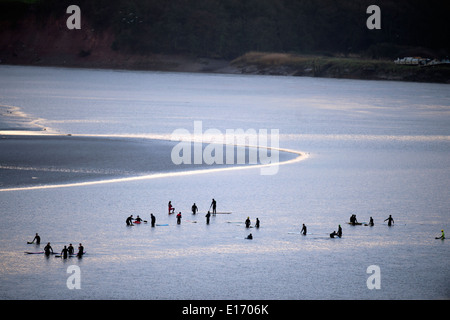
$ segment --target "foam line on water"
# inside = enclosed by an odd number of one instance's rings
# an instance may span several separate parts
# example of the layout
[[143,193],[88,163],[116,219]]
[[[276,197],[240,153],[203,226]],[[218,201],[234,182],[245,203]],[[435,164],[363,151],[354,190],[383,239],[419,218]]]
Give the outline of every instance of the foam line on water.
[[[297,155],[295,158],[285,161],[266,164],[259,164],[244,166],[227,167],[219,168],[195,170],[181,171],[175,172],[155,173],[147,175],[100,180],[71,183],[61,184],[53,184],[36,186],[20,187],[0,189],[0,192],[45,189],[71,187],[78,187],[114,183],[138,181],[163,178],[195,175],[229,171],[254,169],[266,167],[290,164],[304,160],[308,158],[308,154],[307,153],[285,148],[276,148],[263,146],[259,148],[264,148],[270,150],[276,150],[280,152],[285,152]],[[167,135],[87,135],[77,134],[72,136],[83,137],[100,137],[109,138],[113,137],[132,138],[143,138],[151,140],[165,140],[174,141]],[[40,135],[48,136],[48,133],[40,133]],[[244,147],[259,147],[255,146],[247,145]],[[39,134],[33,131],[33,135],[39,135]],[[7,134],[4,130],[2,134]],[[14,132],[9,134],[15,134]]]

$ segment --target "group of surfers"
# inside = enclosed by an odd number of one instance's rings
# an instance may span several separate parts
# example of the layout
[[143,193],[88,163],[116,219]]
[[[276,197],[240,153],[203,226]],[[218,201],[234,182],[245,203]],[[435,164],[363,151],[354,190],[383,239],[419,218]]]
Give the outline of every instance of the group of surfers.
[[[215,199],[212,200],[210,207],[206,215],[205,214],[206,220],[206,224],[209,224],[211,215],[215,215],[217,212],[217,203]],[[143,220],[145,223],[148,221],[140,219],[139,214],[135,219],[131,214],[126,220],[127,226],[132,226],[134,222],[140,224]],[[168,214],[175,214],[175,209],[169,200],[168,207]],[[197,214],[198,210],[196,203],[194,203],[191,208],[192,213],[193,215]],[[155,216],[151,212],[151,226],[155,228],[156,220]],[[177,224],[181,224],[182,215],[180,211],[176,216],[177,220]],[[251,222],[248,216],[245,222],[246,229],[251,227]],[[260,228],[260,219],[256,218],[255,228]],[[245,239],[254,239],[251,233]]]
[[[215,199],[213,198],[211,203],[209,209],[208,213],[212,213],[214,216],[217,212],[217,203]],[[175,213],[175,209],[172,204],[171,201],[169,201],[168,206],[168,213],[171,214]],[[191,208],[191,211],[194,216],[198,211],[198,208],[196,204],[197,203],[194,203]]]
[[[65,245],[61,252],[60,256],[65,259],[76,254],[73,246],[70,242],[69,246]],[[46,246],[44,248],[44,255],[49,256],[50,254],[54,254],[53,247],[52,249],[51,245],[49,241]],[[28,242],[28,244],[32,244],[35,243],[39,246],[41,238],[37,232],[34,238],[31,242]],[[84,249],[83,245],[79,242],[78,253],[75,255],[80,258],[81,258],[84,253]]]
[[[334,231],[330,234],[330,238],[335,238],[333,237],[338,236],[340,239],[342,236],[342,229],[340,224],[338,227],[338,232]],[[356,225],[359,224],[356,218],[356,214],[352,214],[350,218],[350,222],[348,222],[352,225]],[[384,222],[388,221],[388,226],[392,226],[393,223],[394,225],[394,220],[390,214],[389,217],[382,222]],[[307,228],[304,223],[301,230],[301,234],[306,235],[307,233]],[[443,228],[441,231],[441,236],[439,237],[434,238],[436,239],[445,239],[445,234]],[[366,225],[370,226],[374,226],[374,221],[372,217],[370,217],[369,223]]]

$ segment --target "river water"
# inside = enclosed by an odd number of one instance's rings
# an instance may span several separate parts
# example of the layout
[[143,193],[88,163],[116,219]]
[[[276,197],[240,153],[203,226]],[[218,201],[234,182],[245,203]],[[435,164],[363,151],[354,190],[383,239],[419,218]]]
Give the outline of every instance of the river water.
[[[436,240],[442,229],[450,233],[450,91],[448,85],[397,82],[238,75],[147,72],[0,66],[0,105],[17,108],[37,127],[64,134],[125,137],[141,139],[168,138],[178,129],[194,132],[195,123],[201,123],[203,132],[211,128],[219,135],[229,129],[278,130],[279,147],[299,151],[308,156],[304,160],[280,165],[275,174],[263,175],[259,167],[182,176],[168,175],[155,179],[127,180],[111,183],[0,192],[0,299],[210,299],[450,299],[450,273],[448,240]],[[87,254],[82,258],[60,259],[39,254],[29,255],[24,251],[41,251],[48,241],[57,252],[65,245],[83,243]],[[150,213],[154,213],[158,224],[169,224],[152,228],[149,223],[127,227],[124,220],[132,213],[150,221]],[[78,265],[80,289],[68,289],[68,267]],[[219,212],[233,212],[214,216],[207,226],[204,217],[212,198],[216,198]],[[184,215],[178,226],[175,216],[166,214],[169,199]],[[365,223],[373,216],[374,227],[347,224],[352,213]],[[247,217],[260,220],[260,228],[245,229],[244,222]],[[41,246],[27,244],[37,231],[42,236]],[[343,237],[331,239],[328,235],[342,225]],[[194,201],[200,209],[194,217],[189,210]],[[306,237],[298,234],[303,223],[309,228]],[[396,220],[390,228],[384,220],[390,215]],[[254,240],[244,239],[251,232]],[[372,274],[371,266],[376,266],[378,271]],[[370,289],[370,283],[380,285]]]

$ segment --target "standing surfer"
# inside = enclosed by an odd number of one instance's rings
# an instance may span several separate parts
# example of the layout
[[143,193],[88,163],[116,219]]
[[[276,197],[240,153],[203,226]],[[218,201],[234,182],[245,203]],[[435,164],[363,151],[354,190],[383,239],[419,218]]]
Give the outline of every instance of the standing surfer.
[[388,221],[388,226],[391,226],[392,223],[394,223],[394,220],[390,214],[389,217],[383,221]]
[[198,208],[195,203],[192,205],[191,211],[192,209],[192,214],[194,215],[198,212]]
[[133,215],[130,215],[126,220],[127,227],[128,226],[132,226],[133,224],[132,225]]
[[340,239],[342,236],[342,230],[341,225],[338,226],[338,230],[337,234]]
[[213,197],[210,207],[210,210],[212,206],[212,212],[214,216],[216,213],[216,201]]
[[61,256],[65,259],[67,259],[68,255],[68,251],[69,251],[66,245],[65,245],[61,252]]
[[33,240],[31,241],[33,242],[28,242],[28,244],[30,244],[34,243],[35,240],[36,242],[36,244],[40,244],[40,237],[37,232]]
[[78,249],[77,257],[78,256],[80,259],[84,253],[84,248],[80,242]]
[[302,234],[305,235],[307,234],[307,228],[305,224],[303,224],[301,231]]
[[155,224],[156,220],[155,216],[151,213],[151,226],[154,227],[155,227]]
[[44,248],[45,255],[48,255],[46,256],[50,255],[50,250],[52,254],[53,252],[53,250],[50,244],[50,242],[48,242],[46,246]]

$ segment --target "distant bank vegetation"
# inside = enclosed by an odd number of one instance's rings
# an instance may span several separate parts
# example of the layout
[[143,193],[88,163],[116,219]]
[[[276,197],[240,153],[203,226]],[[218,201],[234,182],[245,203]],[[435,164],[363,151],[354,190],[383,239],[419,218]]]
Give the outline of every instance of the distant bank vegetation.
[[391,60],[362,58],[357,56],[347,57],[335,57],[312,55],[305,55],[277,53],[249,52],[233,60],[231,64],[243,73],[256,74],[286,75],[358,79],[385,80],[419,81],[426,82],[441,82],[448,83],[450,79],[450,65],[439,65],[428,67],[424,67],[404,65],[397,65]]
[[[366,8],[374,2],[370,0],[337,1],[333,0],[94,0],[77,0],[77,5],[81,8],[83,25],[98,31],[113,33],[114,40],[111,44],[112,49],[120,52],[137,53],[189,54],[200,57],[232,59],[251,51],[270,52],[287,52],[309,54],[334,55],[338,54],[346,56],[356,54],[371,58],[385,58],[394,59],[402,56],[421,55],[425,52],[431,58],[448,55],[450,48],[450,25],[447,21],[450,5],[448,1],[430,0],[426,2],[415,0],[404,1],[390,0],[380,0],[375,2],[381,9],[381,30],[368,30],[366,26]],[[0,28],[13,28],[26,16],[33,15],[39,23],[45,24],[49,17],[67,19],[66,8],[74,2],[67,0],[0,0]]]

